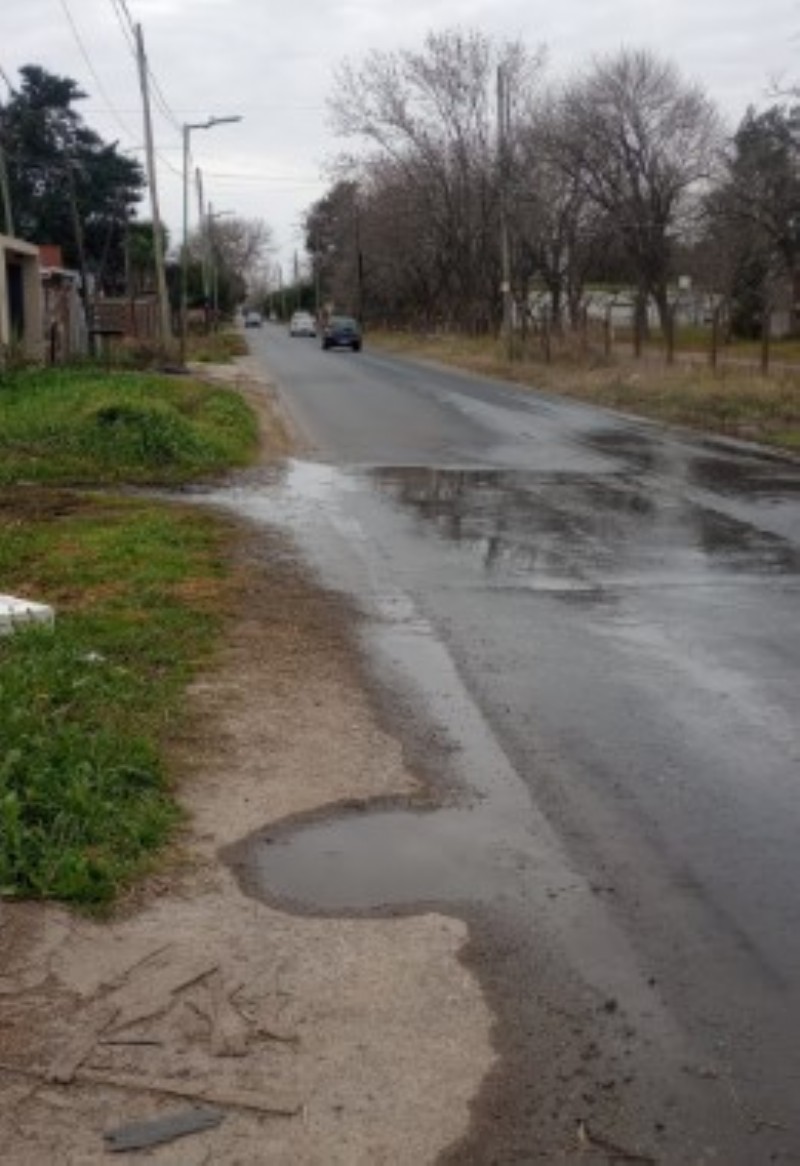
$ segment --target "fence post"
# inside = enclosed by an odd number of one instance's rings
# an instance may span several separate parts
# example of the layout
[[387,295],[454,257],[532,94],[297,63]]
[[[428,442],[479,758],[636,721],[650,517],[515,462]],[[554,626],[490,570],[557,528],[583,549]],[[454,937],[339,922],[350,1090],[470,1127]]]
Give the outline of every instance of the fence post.
[[713,372],[717,371],[719,340],[719,307],[715,306],[712,314],[711,343],[709,355],[710,365]]
[[636,359],[640,359],[642,355],[642,342],[643,344],[641,314],[638,305],[633,310],[633,339],[634,355]]
[[546,310],[542,314],[542,338],[545,362],[548,364],[551,363],[552,356],[551,349],[551,338],[549,314]]
[[762,318],[761,357],[760,363],[761,373],[765,378],[769,375],[770,353],[771,310],[767,307],[764,311]]
[[675,305],[668,305],[666,317],[666,353],[667,365],[670,366],[674,364],[675,356]]

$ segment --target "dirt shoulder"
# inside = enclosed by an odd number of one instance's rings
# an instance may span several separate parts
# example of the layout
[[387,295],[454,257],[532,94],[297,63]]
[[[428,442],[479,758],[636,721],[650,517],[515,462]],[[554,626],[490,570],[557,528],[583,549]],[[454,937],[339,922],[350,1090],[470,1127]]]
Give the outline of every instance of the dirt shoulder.
[[[181,1111],[200,1099],[225,1115],[220,1125],[138,1156],[171,1166],[201,1166],[205,1163],[425,1163],[466,1133],[470,1103],[493,1062],[490,1015],[476,982],[458,959],[468,937],[463,922],[436,915],[367,921],[293,918],[244,896],[218,852],[261,825],[348,799],[412,793],[417,788],[397,742],[382,729],[361,678],[349,611],[340,599],[318,589],[283,539],[240,525],[231,528],[236,612],[215,665],[192,686],[186,717],[176,729],[172,757],[187,821],[178,845],[163,867],[106,921],[94,921],[46,904],[0,903],[0,1135],[4,1160],[19,1166],[106,1162],[105,1130]],[[284,456],[292,446],[273,394],[246,362],[218,376],[236,379],[261,416],[265,462]]]

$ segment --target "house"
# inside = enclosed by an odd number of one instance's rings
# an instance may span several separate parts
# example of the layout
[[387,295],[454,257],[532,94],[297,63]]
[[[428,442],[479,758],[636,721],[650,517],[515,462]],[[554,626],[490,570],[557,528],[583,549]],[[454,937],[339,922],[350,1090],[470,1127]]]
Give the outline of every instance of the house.
[[23,240],[0,234],[0,365],[16,353],[27,360],[41,360],[43,355],[43,322],[38,247]]

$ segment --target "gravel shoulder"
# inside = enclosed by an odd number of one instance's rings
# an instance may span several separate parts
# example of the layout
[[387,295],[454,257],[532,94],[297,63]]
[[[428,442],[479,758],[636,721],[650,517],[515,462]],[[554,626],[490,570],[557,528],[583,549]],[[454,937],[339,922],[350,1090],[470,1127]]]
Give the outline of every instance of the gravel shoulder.
[[[414,794],[418,782],[368,697],[354,646],[353,613],[309,578],[286,541],[237,524],[233,541],[235,608],[219,657],[188,693],[186,716],[174,731],[173,760],[186,822],[179,841],[160,868],[105,921],[92,920],[48,904],[0,903],[0,1139],[4,1160],[26,1166],[107,1161],[103,1132],[133,1121],[148,1121],[203,1101],[225,1115],[221,1125],[146,1152],[145,1160],[177,1166],[223,1163],[431,1163],[467,1133],[472,1101],[494,1063],[491,1015],[475,978],[460,960],[469,936],[464,922],[435,914],[374,921],[294,918],[245,897],[219,853],[258,826],[348,800]],[[212,369],[209,375],[234,376],[260,414],[265,463],[274,463],[293,448],[273,393],[244,360],[233,373]]]

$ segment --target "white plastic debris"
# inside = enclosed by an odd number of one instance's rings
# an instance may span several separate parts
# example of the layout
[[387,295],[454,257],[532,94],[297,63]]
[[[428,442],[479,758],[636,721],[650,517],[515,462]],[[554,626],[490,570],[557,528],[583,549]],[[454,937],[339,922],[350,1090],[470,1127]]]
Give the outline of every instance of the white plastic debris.
[[19,627],[32,623],[39,623],[49,626],[54,625],[55,615],[53,608],[47,605],[22,598],[0,594],[0,635],[9,634]]

